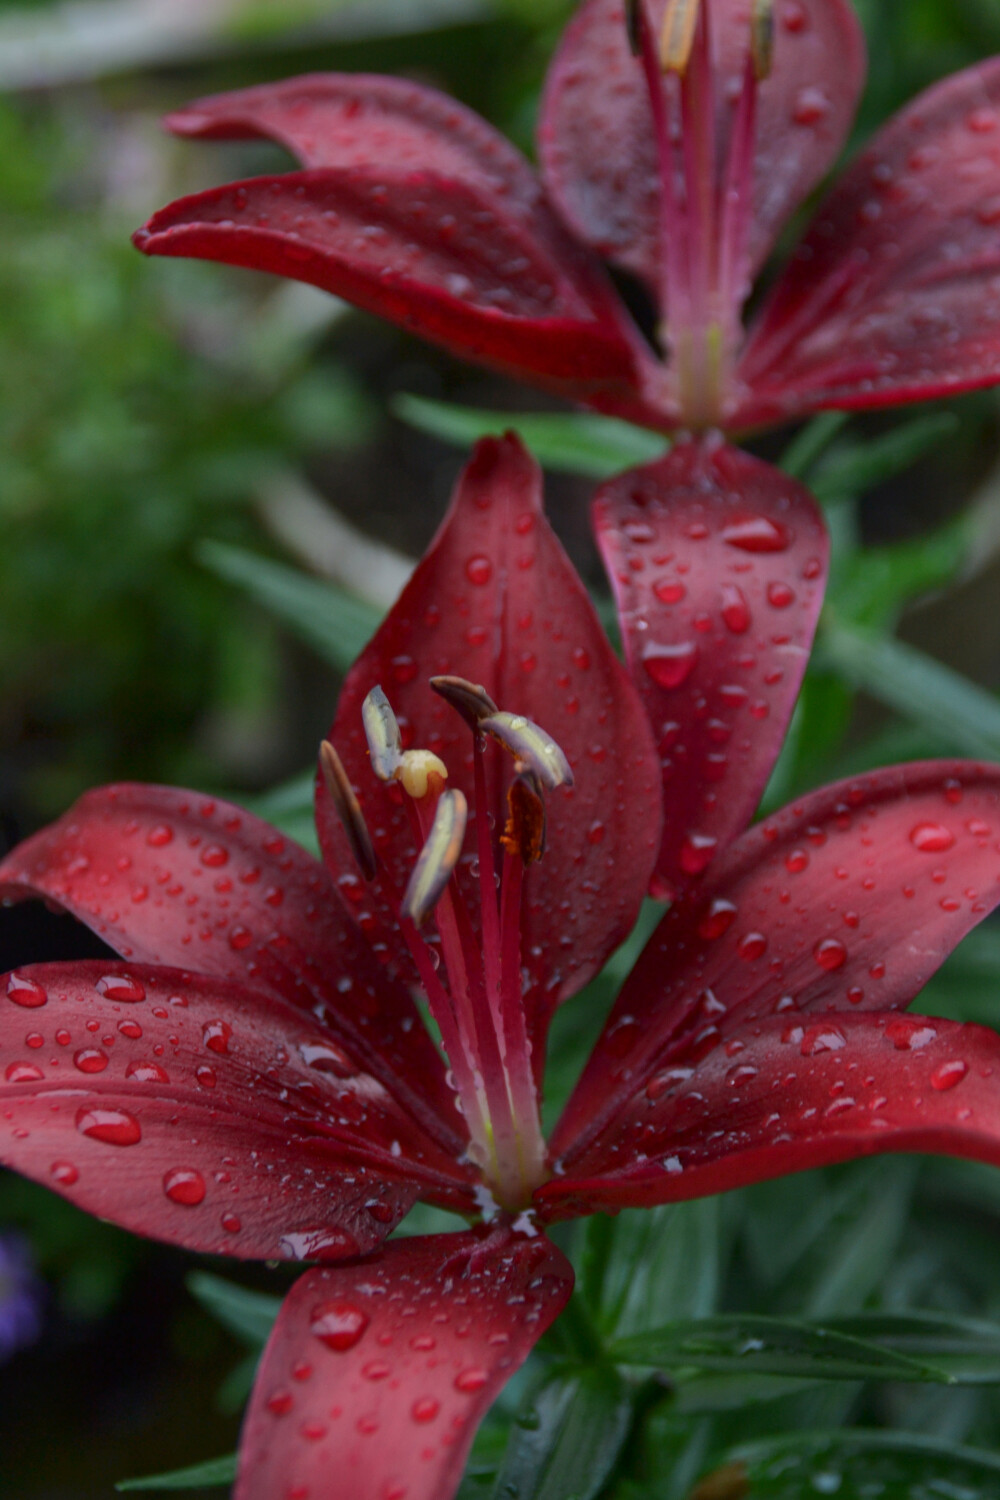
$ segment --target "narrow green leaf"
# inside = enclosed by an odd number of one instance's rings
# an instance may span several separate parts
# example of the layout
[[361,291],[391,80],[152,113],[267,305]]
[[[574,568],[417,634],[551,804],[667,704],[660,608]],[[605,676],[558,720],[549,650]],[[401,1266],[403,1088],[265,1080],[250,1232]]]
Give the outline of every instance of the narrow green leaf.
[[722,1463],[738,1465],[752,1500],[801,1500],[804,1495],[836,1495],[838,1500],[929,1500],[933,1495],[946,1500],[1000,1500],[1000,1456],[912,1433],[842,1429],[835,1432],[799,1433],[764,1440],[729,1451]]
[[513,1425],[505,1457],[493,1491],[494,1500],[592,1500],[603,1487],[616,1464],[630,1426],[631,1402],[622,1378],[609,1367],[591,1366],[564,1369],[551,1376],[535,1393]]
[[206,568],[238,586],[278,618],[339,671],[346,671],[372,636],[382,617],[377,609],[333,583],[315,579],[283,563],[225,543],[204,540],[196,549],[196,557]]
[[195,1271],[188,1276],[186,1283],[189,1291],[214,1318],[253,1349],[261,1349],[269,1337],[281,1305],[281,1297],[250,1290],[207,1272]]
[[513,429],[544,467],[597,479],[606,479],[626,468],[652,462],[666,452],[669,445],[665,437],[614,418],[588,413],[534,413],[504,412],[464,407],[403,393],[394,398],[391,409],[405,422],[448,443],[464,448],[485,436],[498,436]]
[[926,1358],[842,1331],[829,1324],[809,1323],[799,1320],[744,1314],[676,1323],[613,1341],[608,1353],[619,1362],[675,1371],[687,1367],[726,1373],[736,1370],[789,1377],[849,1380],[863,1379],[924,1380],[952,1383],[952,1377]]
[[928,535],[889,546],[855,549],[839,571],[830,598],[838,616],[860,626],[888,628],[907,602],[941,588],[953,581],[965,564],[969,551],[969,525],[967,517],[961,515]]
[[115,1487],[119,1492],[144,1491],[181,1491],[208,1487],[230,1485],[236,1478],[237,1454],[232,1454],[185,1468],[151,1476],[147,1476],[118,1482]]
[[709,1198],[647,1210],[626,1211],[614,1220],[613,1250],[602,1277],[601,1322],[608,1334],[623,1340],[660,1321],[707,1316],[715,1310],[720,1268],[720,1200]]
[[859,495],[908,468],[956,429],[959,419],[951,412],[933,412],[919,415],[876,437],[863,441],[856,440],[839,445],[810,476],[810,488],[821,501],[828,502]]
[[831,411],[821,413],[806,423],[789,443],[781,457],[780,466],[790,476],[801,479],[805,477],[810,469],[848,420],[848,412]]
[[1000,1384],[1000,1325],[981,1319],[974,1319],[933,1311],[888,1312],[869,1311],[831,1321],[828,1326],[839,1333],[878,1343],[882,1347],[918,1361],[927,1361],[946,1372],[956,1384]]
[[993,760],[1000,759],[1000,700],[911,645],[850,626],[839,618],[826,618],[822,639],[823,660],[836,666],[849,681],[931,734],[943,749]]

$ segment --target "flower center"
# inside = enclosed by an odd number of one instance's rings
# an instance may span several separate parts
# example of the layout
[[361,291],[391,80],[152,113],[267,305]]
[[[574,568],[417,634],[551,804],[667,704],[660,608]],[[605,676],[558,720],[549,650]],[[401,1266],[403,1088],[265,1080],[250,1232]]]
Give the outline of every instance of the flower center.
[[[429,750],[402,750],[398,723],[382,688],[373,689],[362,708],[373,771],[383,781],[396,783],[405,794],[420,852],[402,897],[378,864],[362,814],[335,749],[325,743],[321,754],[325,778],[361,870],[368,879],[376,879],[397,916],[450,1064],[449,1078],[470,1133],[470,1155],[480,1170],[492,1204],[510,1212],[526,1209],[535,1190],[549,1175],[523,1000],[521,958],[521,903],[525,867],[543,857],[545,837],[544,793],[572,783],[572,772],[561,749],[541,728],[523,716],[502,712],[482,688],[458,677],[438,677],[430,685],[464,718],[472,733],[479,925],[474,924],[462,887],[452,877],[463,851],[469,810],[463,792],[447,787],[448,768]],[[513,758],[505,825],[496,845],[490,823],[485,748],[489,737]],[[433,911],[439,943],[431,946],[420,929]]]
[[741,309],[750,288],[750,238],[758,87],[771,69],[774,0],[753,0],[749,21],[749,44],[739,93],[733,105],[727,139],[720,139],[723,112],[710,23],[710,0],[668,0],[659,35],[654,35],[642,0],[636,0],[633,32],[643,64],[650,97],[661,169],[662,340],[669,360],[669,382],[686,424],[697,429],[724,425],[734,402],[733,374],[742,338]]

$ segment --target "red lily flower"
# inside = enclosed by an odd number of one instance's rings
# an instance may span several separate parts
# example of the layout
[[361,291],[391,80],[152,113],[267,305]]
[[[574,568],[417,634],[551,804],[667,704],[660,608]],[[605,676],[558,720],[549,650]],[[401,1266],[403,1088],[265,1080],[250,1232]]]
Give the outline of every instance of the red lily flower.
[[[875,1151],[936,1150],[1000,1163],[999,1037],[984,1028],[900,1014],[959,938],[1000,899],[1000,768],[948,761],[881,771],[818,792],[732,841],[706,874],[689,874],[632,975],[548,1148],[539,1130],[539,1080],[549,1016],[596,971],[630,926],[659,855],[661,812],[671,825],[716,787],[705,711],[676,685],[689,766],[665,791],[645,709],[542,513],[540,473],[514,438],[479,445],[437,539],[346,682],[323,759],[316,800],[322,862],[239,808],[174,789],[123,785],[93,792],[0,864],[0,890],[8,900],[41,895],[91,925],[122,959],[29,966],[5,977],[0,1005],[0,1160],[130,1229],[203,1251],[321,1261],[292,1288],[265,1353],[243,1434],[238,1500],[448,1500],[484,1409],[568,1298],[573,1273],[543,1231],[553,1221],[602,1208],[667,1202]],[[655,470],[618,481],[636,549],[642,511],[695,594],[717,575],[742,579],[757,615],[793,607],[766,600],[795,558],[824,558],[809,497],[785,480],[782,555],[744,547],[779,523],[721,482],[732,454],[688,446],[691,492],[669,511]],[[724,648],[704,653],[703,697],[717,689],[740,722],[733,756],[755,776],[776,717],[755,715],[726,685],[758,670]],[[418,1197],[484,1222],[463,1233],[381,1243]],[[448,1051],[448,1075],[410,996],[421,989]]]
[[[740,316],[752,282],[790,215],[826,173],[843,146],[864,77],[863,37],[848,0],[763,0],[752,8],[743,0],[629,0],[637,55],[630,51],[623,0],[586,0],[565,33],[549,74],[539,128],[539,176],[501,135],[456,102],[417,84],[372,76],[316,75],[202,100],[168,120],[175,133],[206,138],[268,137],[296,154],[305,170],[233,184],[179,200],[156,215],[134,239],[148,253],[202,257],[269,271],[316,284],[469,357],[584,403],[652,427],[744,429],[831,408],[869,407],[931,397],[995,382],[1000,376],[1000,59],[992,59],[936,84],[889,122],[843,174],[744,333]],[[659,353],[642,337],[602,271],[599,255],[640,279],[657,311]]]

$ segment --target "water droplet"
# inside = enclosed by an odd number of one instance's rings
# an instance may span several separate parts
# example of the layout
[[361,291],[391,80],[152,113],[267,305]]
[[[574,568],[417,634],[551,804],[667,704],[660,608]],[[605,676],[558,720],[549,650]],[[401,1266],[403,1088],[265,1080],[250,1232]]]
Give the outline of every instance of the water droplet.
[[830,99],[824,90],[814,86],[806,86],[798,91],[793,105],[792,116],[794,123],[802,125],[814,125],[824,118],[830,111]]
[[13,1062],[7,1068],[4,1075],[7,1082],[14,1083],[36,1082],[42,1080],[44,1076],[42,1070],[36,1066],[26,1062]]
[[277,1391],[269,1397],[266,1403],[269,1411],[276,1416],[285,1416],[291,1411],[294,1399],[291,1393],[287,1391]]
[[253,942],[253,935],[251,931],[241,924],[237,924],[230,931],[228,937],[229,946],[237,952],[245,949]]
[[805,869],[809,863],[809,856],[806,850],[796,849],[789,852],[785,858],[785,863],[786,867],[790,873],[799,873]]
[[455,1377],[454,1384],[455,1389],[465,1393],[474,1393],[480,1390],[486,1385],[488,1378],[487,1372],[483,1369],[478,1367],[471,1367],[462,1371]]
[[355,1347],[361,1339],[370,1322],[370,1316],[361,1309],[349,1302],[330,1300],[313,1307],[310,1319],[310,1330],[319,1341],[332,1350],[339,1352],[345,1352]]
[[214,844],[203,847],[200,856],[200,860],[203,865],[212,868],[220,868],[226,865],[229,859],[229,852],[221,846]]
[[655,684],[669,690],[679,688],[689,677],[697,661],[698,647],[692,642],[681,642],[670,645],[648,644],[642,654],[643,668]]
[[146,991],[141,981],[125,976],[107,975],[99,979],[95,987],[98,993],[116,1002],[135,1003],[145,1000]]
[[767,947],[767,940],[765,935],[758,932],[750,932],[741,937],[737,945],[737,951],[741,958],[749,961],[757,959],[763,955]]
[[663,603],[670,605],[680,602],[686,597],[687,590],[684,584],[674,580],[665,579],[656,583],[653,588],[654,595]]
[[778,609],[784,609],[790,606],[795,600],[794,590],[786,583],[782,581],[773,581],[768,585],[767,594],[768,601],[771,606]]
[[833,937],[819,942],[814,946],[813,955],[816,962],[821,968],[828,972],[832,972],[841,968],[847,959],[847,951],[843,943]]
[[228,1234],[234,1234],[239,1233],[242,1227],[242,1223],[239,1217],[234,1213],[228,1211],[221,1214],[221,1226],[224,1232]]
[[968,1072],[968,1064],[962,1060],[956,1059],[945,1062],[939,1066],[931,1073],[931,1083],[934,1090],[943,1091],[951,1089],[961,1082]]
[[198,1083],[204,1088],[215,1089],[217,1082],[217,1076],[215,1071],[210,1065],[200,1065],[196,1070],[195,1076]]
[[163,1188],[165,1194],[172,1202],[184,1206],[196,1206],[203,1202],[206,1195],[206,1186],[202,1174],[194,1169],[177,1168],[164,1173]]
[[680,864],[685,874],[694,875],[702,873],[710,863],[716,851],[718,841],[714,836],[690,833],[685,838],[680,853]]
[[74,1064],[81,1072],[92,1074],[104,1071],[109,1061],[108,1056],[98,1048],[85,1048],[76,1052],[74,1056]]
[[140,1124],[131,1114],[123,1110],[110,1108],[84,1109],[78,1111],[76,1117],[76,1128],[83,1135],[102,1142],[118,1146],[126,1146],[138,1143],[142,1136]]
[[751,613],[744,594],[740,588],[731,584],[724,584],[722,590],[722,618],[728,630],[735,634],[745,633],[751,625]]
[[15,971],[8,975],[6,987],[7,996],[14,1003],[25,1008],[38,1008],[45,1005],[48,998],[47,991],[36,981],[21,976]]
[[78,1181],[79,1175],[77,1168],[71,1163],[63,1161],[53,1162],[50,1168],[50,1174],[53,1180],[61,1186],[70,1187]]
[[719,938],[727,931],[738,911],[734,903],[722,898],[714,899],[699,924],[698,933],[703,939],[712,940]]
[[730,1087],[737,1087],[754,1079],[758,1073],[758,1069],[750,1064],[739,1064],[726,1071],[725,1080]]
[[347,1054],[334,1044],[324,1039],[309,1039],[298,1044],[300,1053],[306,1065],[322,1073],[328,1073],[340,1078],[346,1079],[355,1076],[358,1070]]
[[896,1050],[918,1050],[934,1041],[937,1035],[937,1029],[920,1019],[905,1017],[898,1017],[889,1022],[885,1028],[885,1037],[893,1043]]
[[129,1063],[125,1072],[125,1078],[142,1083],[156,1082],[166,1084],[170,1082],[168,1073],[156,1062],[135,1060]]
[[410,656],[404,654],[391,659],[390,665],[393,681],[399,685],[406,685],[417,677],[418,667],[416,661]]
[[440,1410],[440,1402],[431,1397],[422,1397],[415,1401],[411,1408],[411,1416],[416,1423],[425,1424],[435,1419]]
[[911,844],[921,852],[932,853],[945,852],[955,844],[955,837],[952,831],[944,825],[927,822],[917,825],[912,829],[909,836]]
[[757,515],[744,517],[728,524],[722,531],[723,540],[730,545],[741,550],[753,553],[770,553],[785,551],[789,544],[789,533],[783,525],[765,516]]
[[493,573],[492,562],[484,555],[475,555],[467,560],[465,567],[466,576],[471,583],[478,586],[483,586],[491,580]]
[[818,1023],[808,1028],[803,1032],[800,1042],[800,1050],[803,1056],[814,1056],[826,1052],[842,1050],[847,1044],[847,1039],[841,1030],[832,1023]]
[[204,1023],[202,1031],[205,1046],[219,1055],[224,1055],[228,1053],[232,1030],[229,1024],[221,1020],[215,1020]]
[[160,824],[151,829],[147,836],[147,844],[153,847],[163,847],[171,843],[174,837],[173,831],[167,824]]

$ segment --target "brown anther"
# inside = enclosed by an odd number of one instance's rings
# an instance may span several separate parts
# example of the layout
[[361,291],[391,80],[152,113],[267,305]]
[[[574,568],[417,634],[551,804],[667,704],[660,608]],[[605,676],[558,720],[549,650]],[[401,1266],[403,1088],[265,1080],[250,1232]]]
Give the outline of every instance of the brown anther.
[[539,861],[545,852],[546,830],[545,805],[537,779],[530,770],[521,772],[511,784],[507,792],[508,814],[500,842],[507,853],[520,855],[526,865]]
[[365,878],[370,881],[377,874],[377,862],[372,841],[359,804],[339,755],[331,743],[325,741],[321,744],[320,763],[325,786],[333,802],[351,847],[353,855]]
[[373,769],[380,780],[388,781],[393,779],[402,759],[401,735],[396,717],[381,686],[377,685],[366,697],[362,706],[362,719]]
[[412,872],[400,908],[401,914],[419,926],[431,912],[441,896],[460,857],[466,829],[468,812],[466,798],[458,789],[447,789],[439,796],[431,829]]
[[751,54],[756,80],[761,81],[770,76],[773,64],[774,32],[774,9],[773,0],[753,0],[751,20]]
[[455,675],[443,675],[430,678],[431,688],[460,714],[471,729],[476,730],[481,720],[497,712],[498,707],[483,686]]
[[625,17],[626,31],[630,48],[634,56],[640,55],[642,42],[641,35],[641,25],[640,6],[643,0],[625,0]]
[[660,32],[660,65],[664,73],[675,73],[681,76],[685,74],[692,51],[701,0],[668,0]]
[[524,716],[499,711],[479,721],[479,729],[493,738],[536,776],[544,790],[552,791],[561,786],[572,786],[574,778],[569,762],[558,743],[539,726]]

